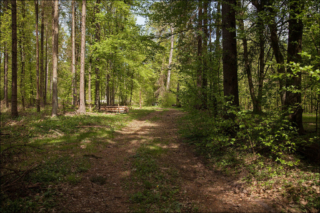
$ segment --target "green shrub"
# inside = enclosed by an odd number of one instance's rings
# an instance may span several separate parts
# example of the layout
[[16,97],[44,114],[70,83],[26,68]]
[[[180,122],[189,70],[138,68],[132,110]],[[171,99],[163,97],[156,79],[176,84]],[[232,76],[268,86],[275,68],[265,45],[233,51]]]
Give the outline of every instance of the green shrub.
[[161,106],[164,107],[170,107],[174,104],[176,104],[176,96],[174,94],[170,93],[165,93],[165,94],[162,98],[161,97],[159,101]]

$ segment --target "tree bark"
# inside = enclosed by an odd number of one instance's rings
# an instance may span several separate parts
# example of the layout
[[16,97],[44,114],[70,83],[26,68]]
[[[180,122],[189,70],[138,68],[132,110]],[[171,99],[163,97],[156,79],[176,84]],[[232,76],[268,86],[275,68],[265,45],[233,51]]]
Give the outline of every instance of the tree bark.
[[[96,110],[100,110],[100,90],[99,92],[100,86],[100,73],[99,68],[97,65],[95,69],[96,74],[95,89],[95,106]],[[96,24],[96,32],[95,36],[96,38],[96,42],[100,42],[100,25],[98,21]],[[95,11],[96,9],[96,13],[100,13],[99,6],[96,6]],[[98,56],[96,59],[96,64],[99,65],[99,62],[100,60]],[[100,4],[100,0],[97,0],[96,3],[96,4]]]
[[59,0],[53,0],[54,2],[54,28],[53,37],[54,41],[53,50],[53,57],[52,62],[53,66],[52,79],[53,77],[52,88],[52,117],[53,117],[57,116],[58,104],[58,92],[57,83],[58,77],[57,73],[58,63],[58,43],[59,23],[59,19],[58,15],[59,5]]
[[86,113],[85,102],[85,44],[86,22],[86,0],[82,0],[82,17],[81,36],[81,60],[80,79],[80,102],[79,113]]
[[[297,63],[301,62],[301,57],[300,53],[302,52],[302,46],[303,24],[302,19],[300,18],[304,5],[304,0],[295,1],[297,0],[289,0],[290,15],[289,20],[289,35],[288,40],[287,59],[287,63],[293,62]],[[299,92],[295,93],[287,90],[286,95],[285,104],[286,108],[292,107],[294,111],[289,117],[294,126],[297,126],[299,134],[305,133],[304,132],[302,120],[302,116],[303,110],[301,104],[301,72],[299,72],[292,77],[287,79],[286,86],[288,88],[293,87],[299,90]],[[288,66],[287,73],[293,75],[292,69]]]
[[46,26],[46,46],[45,51],[46,55],[45,58],[45,81],[44,96],[43,95],[44,107],[47,103],[47,95],[48,79],[48,35],[47,24]]
[[40,52],[41,50],[40,59],[40,102],[42,108],[44,108],[45,104],[44,103],[44,86],[45,82],[44,78],[45,74],[44,65],[44,20],[45,22],[44,15],[44,11],[45,7],[44,6],[46,1],[42,1],[41,4],[41,35]]
[[36,102],[37,112],[40,112],[40,87],[39,70],[39,46],[38,29],[38,0],[34,0],[35,4],[35,8],[36,24],[36,77],[37,91]]
[[[8,57],[7,42],[4,42],[4,99],[6,108],[9,108],[8,93]],[[4,10],[6,12],[7,12],[9,8],[8,5],[8,1],[10,0],[5,0],[4,3],[5,3]]]
[[232,101],[232,105],[239,107],[238,83],[237,68],[237,49],[236,36],[235,27],[236,29],[235,12],[236,0],[231,0],[227,2],[223,2],[222,9],[222,20],[223,42],[223,74],[224,82],[223,80],[224,92],[224,96],[227,96],[229,101]]
[[[202,2],[203,1],[199,0],[198,7],[199,7],[198,14],[198,33],[197,37],[198,47],[197,57],[198,61],[197,60],[198,65],[197,74],[197,84],[198,96],[201,97],[202,94],[201,93],[203,72],[202,55]],[[200,102],[195,104],[197,110],[198,109],[202,108],[202,98],[200,98]]]
[[89,103],[90,111],[92,110],[91,107],[92,102],[91,91],[91,74],[92,60],[90,56],[89,63],[89,72],[88,87],[88,99]]
[[22,105],[22,109],[25,110],[25,92],[24,85],[25,67],[25,45],[24,47],[25,39],[25,34],[24,30],[25,24],[25,1],[23,1],[22,4],[22,17],[23,21],[21,23],[21,30],[20,47],[21,67],[21,71],[20,86],[21,99]]
[[208,2],[207,0],[203,2],[204,6],[204,14],[203,21],[204,25],[203,30],[204,34],[203,49],[203,56],[204,54],[203,61],[203,65],[202,84],[202,99],[203,97],[202,104],[202,108],[207,109],[207,93],[208,75],[208,65],[207,61],[208,57],[208,40],[209,36],[208,29]]
[[72,41],[72,65],[71,63],[72,69],[72,101],[72,105],[75,106],[77,101],[76,88],[75,67],[75,33],[75,0],[72,0],[72,35],[71,33]]
[[174,37],[173,32],[174,34],[174,27],[173,29],[172,25],[170,25],[171,35],[171,45],[169,59],[168,70],[167,81],[166,90],[169,91],[170,87],[171,69],[171,66],[173,53],[174,41]]
[[11,108],[11,115],[14,119],[14,117],[18,117],[17,100],[17,9],[16,0],[11,0],[12,20],[12,89]]

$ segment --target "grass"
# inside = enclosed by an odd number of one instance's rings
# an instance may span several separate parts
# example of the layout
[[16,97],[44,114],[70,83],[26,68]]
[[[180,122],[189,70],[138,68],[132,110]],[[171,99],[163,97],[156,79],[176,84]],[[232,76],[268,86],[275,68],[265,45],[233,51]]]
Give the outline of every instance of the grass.
[[[73,186],[79,184],[82,179],[82,173],[87,172],[91,166],[90,158],[86,157],[91,155],[101,149],[105,148],[113,138],[115,131],[121,129],[134,119],[139,119],[155,110],[152,108],[146,108],[139,110],[131,110],[129,114],[117,114],[91,113],[87,115],[61,115],[53,119],[50,117],[51,111],[49,105],[38,114],[34,108],[30,108],[25,111],[17,118],[11,119],[8,112],[1,113],[1,134],[1,142],[0,151],[3,162],[11,169],[22,171],[17,174],[22,174],[30,168],[35,167],[16,183],[17,187],[11,187],[5,191],[1,190],[0,197],[1,207],[0,212],[23,212],[40,211],[48,211],[56,205],[55,201],[59,193],[54,189],[58,184],[66,183]],[[10,182],[15,178],[14,173],[10,174],[9,170],[2,170],[0,175],[8,175],[1,179],[1,183]],[[104,184],[103,177],[92,177],[92,182],[99,184]],[[35,187],[29,188],[25,192],[20,190],[21,187],[30,186],[30,185]],[[71,112],[73,109],[65,109],[66,112]]]
[[133,204],[132,211],[137,212],[151,212],[155,211],[166,212],[180,212],[182,205],[177,200],[176,196],[179,192],[179,188],[177,187],[177,172],[168,165],[165,165],[168,169],[164,171],[159,167],[164,166],[164,165],[160,165],[160,158],[165,157],[167,150],[159,146],[161,143],[158,139],[142,146],[138,148],[137,153],[132,157],[134,170],[131,182],[134,183],[133,187],[135,192],[131,195],[130,199]]

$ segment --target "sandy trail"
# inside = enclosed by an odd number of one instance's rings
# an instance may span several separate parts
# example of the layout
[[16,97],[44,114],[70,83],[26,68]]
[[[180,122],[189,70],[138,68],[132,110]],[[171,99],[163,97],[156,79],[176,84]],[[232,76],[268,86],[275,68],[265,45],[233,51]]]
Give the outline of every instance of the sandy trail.
[[[57,211],[78,212],[130,212],[131,203],[129,197],[133,192],[130,189],[130,183],[128,181],[133,169],[130,158],[136,154],[136,150],[142,145],[155,139],[165,142],[161,146],[168,150],[164,156],[160,158],[159,163],[163,165],[171,165],[178,173],[178,181],[180,190],[178,201],[183,206],[182,211],[192,211],[186,207],[192,205],[196,205],[199,212],[277,212],[272,207],[271,201],[258,199],[246,194],[246,189],[240,185],[236,184],[236,180],[231,177],[227,177],[205,165],[203,159],[195,155],[191,146],[184,144],[178,134],[177,119],[184,114],[177,110],[172,109],[163,111],[155,111],[140,119],[132,121],[131,123],[120,131],[117,131],[113,139],[108,139],[109,145],[95,154],[97,156],[102,158],[91,158],[92,166],[88,172],[84,174],[81,183],[76,186],[67,186],[61,188],[62,195]],[[94,184],[89,179],[94,176],[102,176],[106,178],[106,184],[102,185]]]

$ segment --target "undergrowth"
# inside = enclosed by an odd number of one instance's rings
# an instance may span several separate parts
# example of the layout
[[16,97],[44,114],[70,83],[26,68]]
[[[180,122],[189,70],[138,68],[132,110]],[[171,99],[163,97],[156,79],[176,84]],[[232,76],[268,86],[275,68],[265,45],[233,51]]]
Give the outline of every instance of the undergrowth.
[[298,135],[296,130],[289,122],[285,116],[275,111],[274,112],[257,115],[244,111],[229,110],[228,113],[234,113],[235,119],[226,119],[226,116],[215,116],[208,111],[191,110],[180,122],[180,133],[183,135],[187,142],[193,144],[199,154],[206,156],[213,166],[227,176],[233,177],[239,181],[247,185],[249,194],[259,195],[264,194],[271,198],[281,199],[280,203],[289,204],[303,211],[309,211],[320,210],[320,174],[319,167],[320,159],[318,154],[320,150],[319,137],[312,133],[301,136]]

